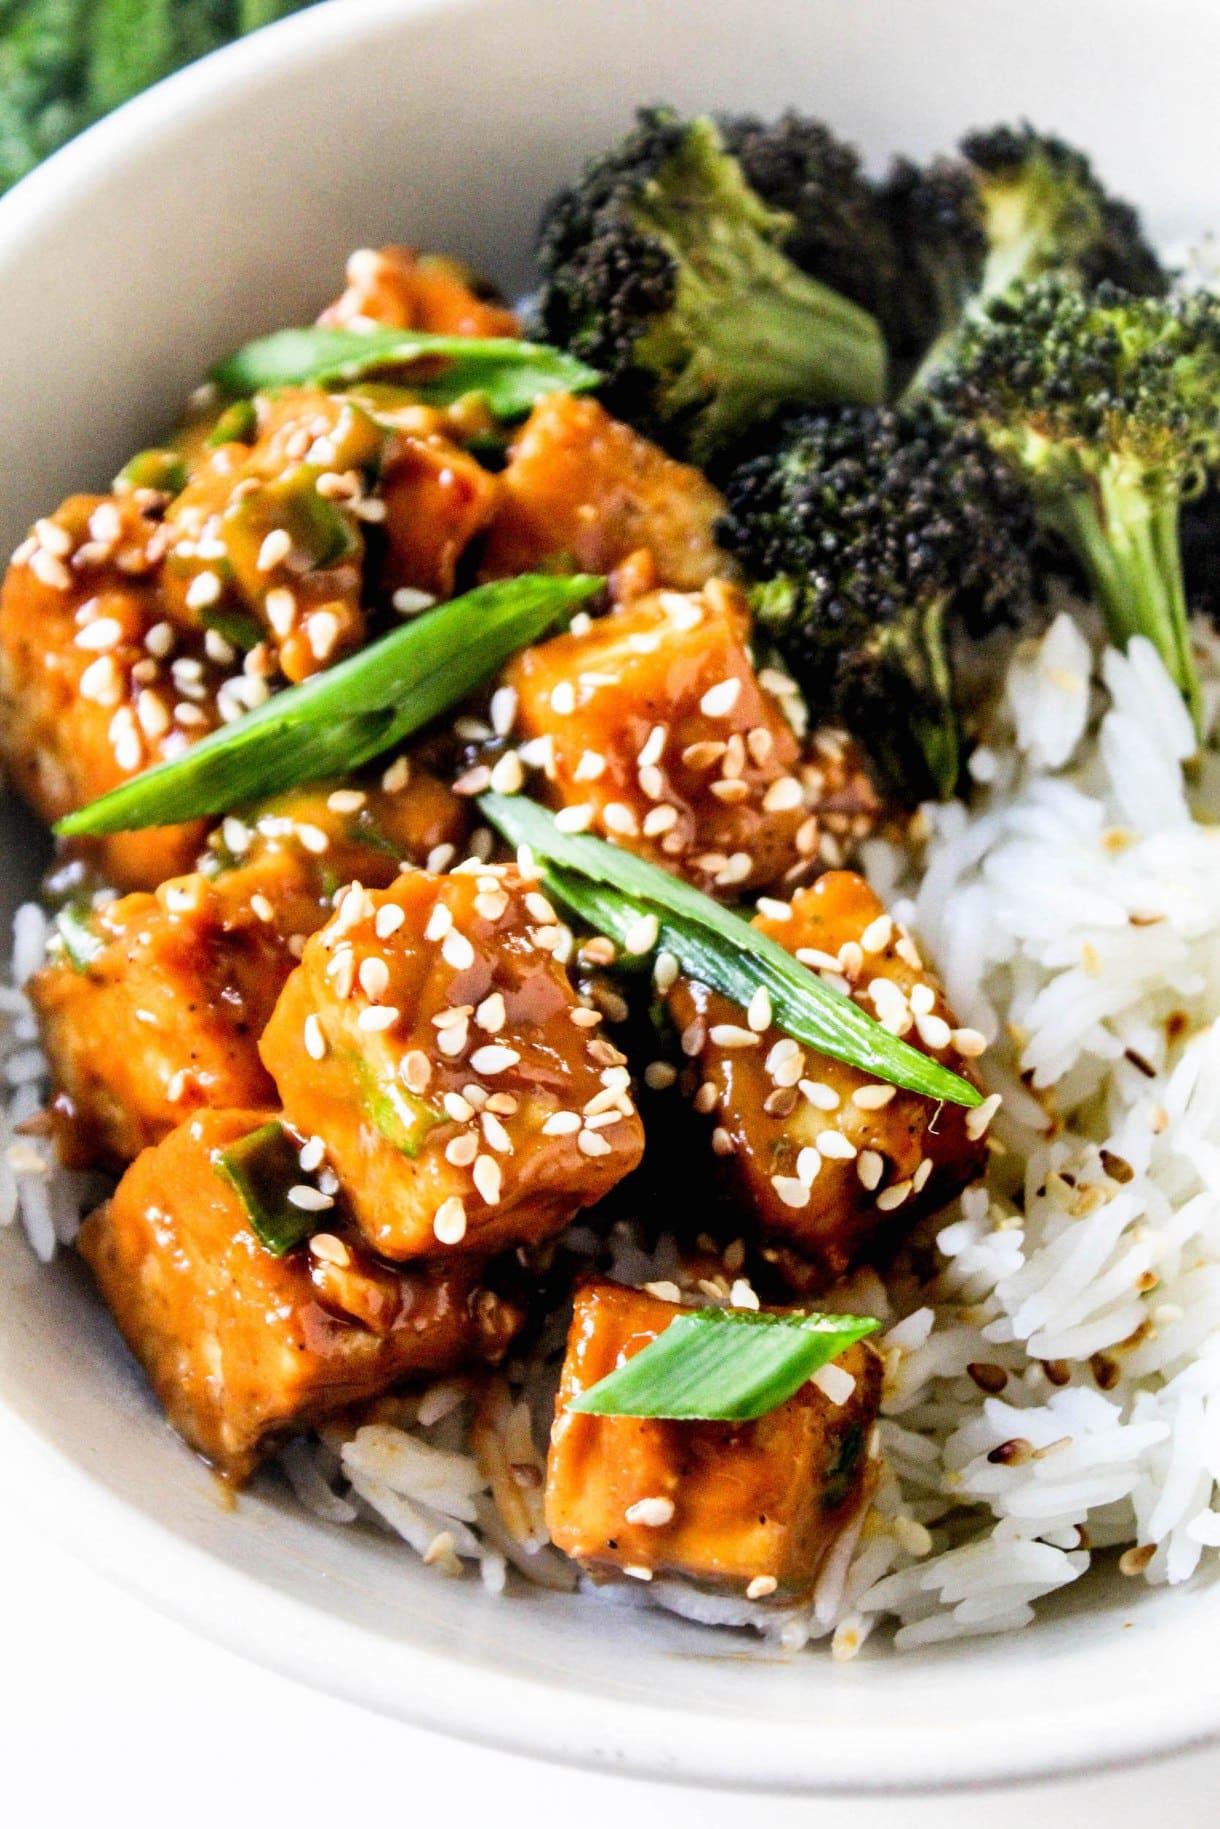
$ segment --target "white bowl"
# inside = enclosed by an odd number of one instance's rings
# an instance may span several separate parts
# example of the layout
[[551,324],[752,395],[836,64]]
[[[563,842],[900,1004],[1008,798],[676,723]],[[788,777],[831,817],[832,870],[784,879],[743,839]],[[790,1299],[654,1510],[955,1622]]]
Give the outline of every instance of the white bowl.
[[[1220,11],[1203,0],[1024,0],[1019,8],[949,0],[755,0],[733,6],[678,0],[344,0],[301,15],[176,77],[71,145],[0,204],[0,314],[5,346],[0,408],[0,538],[14,545],[29,521],[71,489],[104,482],[130,450],[154,437],[211,359],[248,335],[310,314],[334,287],[349,248],[398,238],[461,253],[511,287],[526,277],[529,236],[545,196],[642,101],[773,111],[790,102],[822,114],[875,157],[947,147],[965,126],[1027,114],[1089,147],[1114,186],[1141,200],[1155,233],[1170,242],[1220,218],[1220,158],[1213,78],[1220,65]],[[269,1481],[226,1511],[208,1474],[171,1435],[72,1256],[42,1270],[12,1231],[0,1236],[0,1480],[41,1509],[48,1528],[153,1602],[258,1660],[407,1720],[553,1758],[708,1783],[828,1791],[958,1785],[1092,1767],[1169,1752],[1220,1732],[1216,1655],[1220,1592],[1204,1583],[1170,1592],[1094,1577],[1019,1636],[898,1657],[876,1645],[846,1668],[815,1652],[786,1661],[749,1642],[572,1598],[530,1593],[492,1601],[475,1584],[440,1581],[387,1539],[309,1520]],[[38,845],[10,809],[3,889],[14,899],[34,887]]]

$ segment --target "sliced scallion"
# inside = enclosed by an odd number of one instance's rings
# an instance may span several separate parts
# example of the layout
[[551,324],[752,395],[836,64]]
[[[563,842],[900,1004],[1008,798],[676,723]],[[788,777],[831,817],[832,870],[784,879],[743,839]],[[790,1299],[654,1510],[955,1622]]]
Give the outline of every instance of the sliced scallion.
[[[603,893],[595,901],[599,924],[622,947],[632,925],[651,912],[658,920],[657,948],[673,953],[686,975],[746,1007],[761,985],[768,991],[775,1024],[794,1039],[887,1082],[934,1099],[971,1107],[981,1104],[982,1094],[965,1080],[881,1026],[847,996],[828,985],[747,920],[644,858],[592,836],[563,833],[548,810],[528,799],[487,794],[479,800],[484,816],[512,845],[527,845],[547,867],[548,883],[562,900],[572,890],[571,877],[582,879],[571,905],[587,919],[596,907],[587,885],[600,885]],[[617,909],[611,891],[621,899]]]
[[157,765],[61,820],[54,829],[64,836],[114,832],[220,814],[306,782],[357,769],[454,705],[494,674],[511,654],[535,641],[602,586],[600,578],[527,575],[478,588],[428,612],[337,665],[275,695],[242,718],[209,734],[180,756]]
[[585,1414],[680,1420],[750,1421],[769,1413],[797,1393],[815,1373],[879,1327],[875,1319],[817,1313],[776,1313],[750,1310],[709,1308],[680,1314],[642,1350],[569,1402],[568,1410]]
[[512,339],[479,339],[387,328],[354,330],[338,327],[314,326],[284,329],[247,343],[214,367],[211,377],[228,393],[240,397],[271,388],[294,385],[344,386],[374,372],[399,370],[426,361],[429,370],[408,384],[423,402],[441,407],[473,393],[481,396],[496,418],[511,419],[523,416],[547,393],[587,391],[599,382],[599,373],[571,356],[550,347]]
[[278,1258],[301,1244],[318,1228],[318,1213],[298,1206],[289,1199],[290,1190],[307,1181],[299,1166],[299,1146],[279,1122],[273,1120],[232,1143],[214,1158],[217,1170],[239,1195],[250,1226],[265,1248]]

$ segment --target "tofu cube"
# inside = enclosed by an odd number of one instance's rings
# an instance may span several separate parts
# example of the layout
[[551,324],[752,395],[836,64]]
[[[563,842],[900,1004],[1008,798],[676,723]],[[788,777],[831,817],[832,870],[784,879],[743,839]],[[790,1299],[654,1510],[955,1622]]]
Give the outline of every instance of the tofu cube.
[[746,650],[750,622],[743,598],[729,586],[716,582],[695,596],[663,591],[642,597],[587,626],[522,651],[504,675],[517,694],[517,735],[547,741],[547,791],[553,806],[581,810],[584,828],[638,852],[716,895],[774,883],[802,861],[801,834],[811,815],[806,786],[800,775],[798,742],[777,701],[762,686]]
[[278,1258],[251,1231],[243,1201],[218,1164],[222,1151],[269,1120],[266,1110],[198,1113],[129,1167],[112,1199],[86,1219],[78,1243],[125,1337],[179,1433],[227,1477],[241,1483],[277,1439],[311,1427],[406,1381],[501,1357],[519,1323],[519,1314],[479,1283],[477,1271],[464,1263],[404,1271],[378,1263],[346,1225],[325,1231]]
[[697,468],[677,462],[588,397],[554,394],[540,401],[515,439],[501,478],[500,503],[489,532],[482,560],[482,576],[496,578],[552,567],[558,560],[584,572],[609,573],[641,549],[649,553],[658,582],[680,589],[697,589],[732,563],[716,544],[715,527],[726,506],[721,495]]
[[572,1413],[570,1401],[638,1352],[688,1309],[611,1282],[595,1282],[578,1291],[547,1460],[546,1517],[553,1541],[596,1578],[676,1576],[708,1589],[789,1604],[809,1596],[824,1558],[871,1490],[870,1436],[878,1411],[882,1382],[880,1358],[866,1343],[857,1344],[835,1362],[853,1383],[837,1403],[816,1383],[808,1383],[784,1404],[753,1422],[688,1422]]
[[512,869],[474,864],[446,877],[408,872],[381,894],[354,885],[325,929],[308,942],[261,1040],[261,1054],[295,1128],[322,1138],[362,1231],[379,1254],[395,1259],[494,1251],[538,1242],[560,1230],[578,1209],[599,1199],[639,1162],[644,1139],[622,1055],[597,1032],[597,1016],[581,1004],[555,954],[569,939],[544,897]]
[[[886,1085],[866,1073],[799,1045],[773,1026],[757,1034],[739,1006],[695,983],[680,979],[669,994],[668,1007],[687,1051],[698,1063],[696,1103],[715,1128],[715,1146],[768,1247],[767,1254],[799,1290],[823,1289],[863,1257],[898,1242],[923,1215],[944,1205],[980,1171],[986,1152],[984,1129],[965,1110]],[[852,872],[834,871],[792,896],[788,917],[758,916],[753,924],[815,970],[849,991],[873,1017],[954,1071],[969,1077],[970,1063],[958,1041],[977,1053],[978,1038],[962,1033],[915,947],[864,880]]]

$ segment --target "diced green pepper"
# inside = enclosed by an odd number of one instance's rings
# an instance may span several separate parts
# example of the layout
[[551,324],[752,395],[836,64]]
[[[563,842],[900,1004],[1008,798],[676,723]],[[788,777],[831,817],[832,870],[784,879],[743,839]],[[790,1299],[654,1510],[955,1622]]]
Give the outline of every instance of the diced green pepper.
[[232,504],[221,517],[220,533],[234,578],[248,600],[259,603],[274,582],[274,575],[259,569],[259,559],[267,534],[281,530],[288,533],[297,562],[312,570],[321,569],[360,552],[361,540],[353,517],[316,490],[320,467],[301,463],[273,481],[265,482]]
[[238,400],[221,412],[206,442],[210,448],[218,448],[229,443],[252,444],[257,432],[258,418],[254,403],[249,400]]
[[94,930],[91,923],[91,909],[76,903],[68,903],[57,912],[54,919],[54,927],[72,967],[82,975],[104,949],[105,943]]

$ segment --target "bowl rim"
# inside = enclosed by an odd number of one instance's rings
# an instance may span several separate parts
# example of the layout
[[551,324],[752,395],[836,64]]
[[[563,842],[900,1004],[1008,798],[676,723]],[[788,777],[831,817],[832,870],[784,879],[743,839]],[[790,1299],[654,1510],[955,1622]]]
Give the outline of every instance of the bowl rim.
[[[723,1716],[675,1706],[660,1711],[616,1695],[589,1696],[526,1674],[503,1675],[485,1665],[375,1634],[334,1614],[323,1619],[306,1599],[274,1589],[212,1551],[187,1541],[95,1476],[0,1399],[0,1481],[53,1540],[137,1599],[240,1655],[325,1692],[455,1738],[564,1764],[672,1782],[749,1792],[866,1796],[985,1790],[998,1785],[1138,1766],[1209,1745],[1220,1738],[1220,1696],[1182,1688],[1157,1711],[1143,1692],[1126,1712],[1085,1699],[1075,1711],[1030,1716],[1031,1734],[1017,1720],[981,1724],[930,1742],[891,1718],[881,1741],[868,1741],[867,1766],[846,1759],[827,1772],[824,1743],[793,1734],[790,1724],[751,1723],[746,1731],[725,1733]],[[162,126],[206,114],[236,86],[289,81],[294,67],[313,63],[333,43],[372,35],[426,14],[474,12],[487,0],[317,0],[316,4],[212,52],[123,105],[66,144],[0,198],[0,271],[21,257],[22,243],[52,214],[141,157]]]

